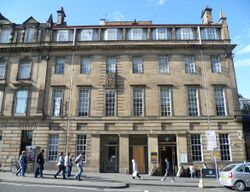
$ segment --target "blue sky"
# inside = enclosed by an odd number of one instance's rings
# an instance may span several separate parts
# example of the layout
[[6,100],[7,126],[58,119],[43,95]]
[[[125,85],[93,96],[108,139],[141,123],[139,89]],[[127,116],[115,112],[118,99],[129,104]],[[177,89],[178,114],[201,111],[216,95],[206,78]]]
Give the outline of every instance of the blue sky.
[[249,10],[250,6],[250,0],[90,0],[8,0],[0,0],[0,13],[1,13],[12,22],[20,24],[22,23],[32,15],[38,22],[46,22],[51,12],[55,21],[56,19],[56,10],[63,6],[67,17],[66,18],[68,25],[98,25],[100,18],[105,18],[109,20],[152,20],[154,24],[183,24],[187,23],[194,24],[201,23],[200,15],[203,8],[207,5],[213,9],[213,19],[215,23],[218,22],[220,9],[223,10],[228,22],[231,39],[237,46],[234,52],[234,59],[239,93],[245,97],[250,99],[250,14]]

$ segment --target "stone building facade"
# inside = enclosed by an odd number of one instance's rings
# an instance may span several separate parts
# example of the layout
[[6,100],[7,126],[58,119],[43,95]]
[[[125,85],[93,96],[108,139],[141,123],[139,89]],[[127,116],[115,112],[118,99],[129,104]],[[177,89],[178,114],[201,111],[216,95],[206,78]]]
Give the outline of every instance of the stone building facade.
[[212,9],[206,7],[202,12],[202,24],[154,24],[150,21],[132,21],[108,22],[102,19],[99,26],[67,26],[65,19],[66,15],[63,9],[57,11],[58,17],[55,24],[51,15],[46,23],[40,23],[31,17],[22,24],[14,24],[0,14],[0,122],[1,144],[0,161],[8,163],[12,159],[17,159],[22,150],[31,145],[45,149],[46,166],[54,166],[59,152],[70,152],[75,156],[83,150],[85,156],[85,170],[100,172],[131,172],[131,158],[136,159],[141,173],[148,173],[156,164],[160,173],[164,171],[164,158],[168,158],[174,167],[193,163],[198,167],[205,162],[213,167],[213,150],[217,151],[219,166],[232,162],[245,160],[245,145],[242,136],[242,125],[238,118],[239,106],[232,51],[235,46],[230,41],[226,18],[221,12],[218,24],[212,21]]

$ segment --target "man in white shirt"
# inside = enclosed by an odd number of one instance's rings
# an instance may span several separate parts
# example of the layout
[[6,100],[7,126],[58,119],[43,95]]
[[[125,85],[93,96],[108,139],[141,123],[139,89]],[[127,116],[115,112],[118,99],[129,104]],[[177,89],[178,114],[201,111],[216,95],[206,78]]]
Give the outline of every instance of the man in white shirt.
[[83,171],[83,164],[84,156],[82,155],[84,155],[82,151],[77,157],[75,160],[76,166],[77,164],[78,172],[74,178],[79,181],[80,181],[81,176]]

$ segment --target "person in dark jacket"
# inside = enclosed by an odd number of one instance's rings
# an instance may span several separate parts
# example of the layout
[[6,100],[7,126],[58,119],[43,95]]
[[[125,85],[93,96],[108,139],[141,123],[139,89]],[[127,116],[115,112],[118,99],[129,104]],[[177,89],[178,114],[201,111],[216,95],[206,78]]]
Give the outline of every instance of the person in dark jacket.
[[39,173],[41,178],[42,176],[43,178],[44,163],[45,163],[44,156],[44,150],[40,150],[42,151],[38,154],[36,161],[36,167],[34,177],[37,177],[38,175]]
[[174,182],[174,178],[171,164],[170,163],[166,157],[165,160],[165,165],[166,165],[164,178],[160,180],[165,181],[168,175],[172,176],[171,177],[171,182]]

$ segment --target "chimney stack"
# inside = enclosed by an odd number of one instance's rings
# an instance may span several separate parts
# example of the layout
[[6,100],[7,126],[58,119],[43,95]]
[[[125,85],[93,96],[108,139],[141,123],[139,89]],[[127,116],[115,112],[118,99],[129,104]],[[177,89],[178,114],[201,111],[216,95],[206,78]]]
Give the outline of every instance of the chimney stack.
[[209,8],[207,5],[204,10],[203,9],[201,14],[202,24],[209,24],[213,23],[212,16],[212,8]]
[[61,9],[57,11],[57,25],[66,25],[66,21],[65,23],[64,19],[66,16],[65,12],[64,11],[63,7],[61,7]]

